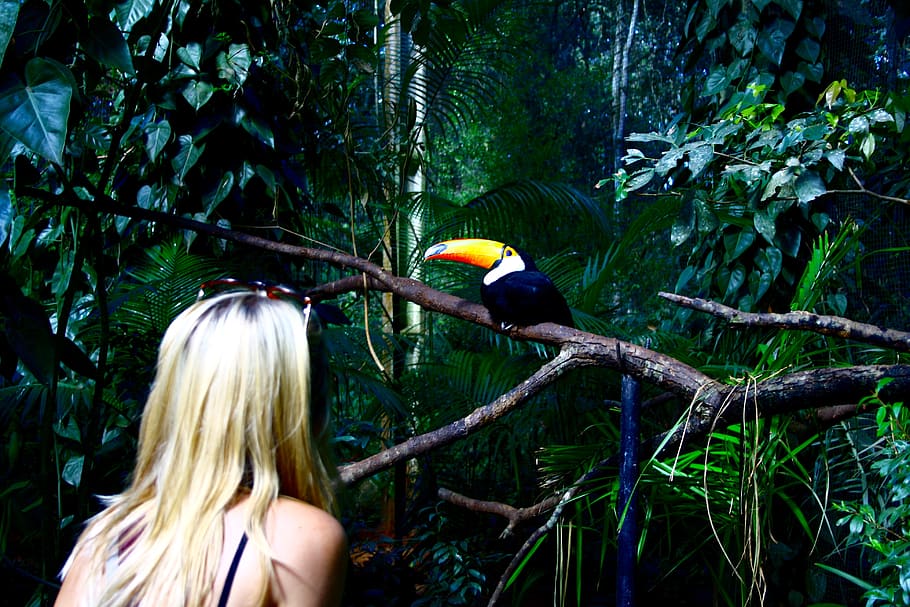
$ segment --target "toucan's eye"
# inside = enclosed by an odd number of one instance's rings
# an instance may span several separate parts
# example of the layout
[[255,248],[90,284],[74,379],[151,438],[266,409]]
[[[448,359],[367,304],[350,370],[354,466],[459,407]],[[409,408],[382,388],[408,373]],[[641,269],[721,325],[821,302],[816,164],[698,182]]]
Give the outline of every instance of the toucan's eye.
[[505,254],[506,256],[510,256],[513,255],[514,251],[510,249],[506,249]]

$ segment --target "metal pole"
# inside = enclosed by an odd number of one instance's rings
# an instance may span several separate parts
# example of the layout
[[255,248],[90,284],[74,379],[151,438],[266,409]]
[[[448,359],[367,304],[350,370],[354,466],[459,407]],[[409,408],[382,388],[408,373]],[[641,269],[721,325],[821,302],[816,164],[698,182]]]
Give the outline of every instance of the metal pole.
[[619,474],[618,512],[620,517],[620,527],[618,537],[616,603],[617,607],[633,607],[635,603],[635,595],[637,552],[639,538],[638,507],[635,489],[639,471],[640,415],[640,384],[635,378],[623,375],[622,380],[621,400],[620,441],[621,460]]

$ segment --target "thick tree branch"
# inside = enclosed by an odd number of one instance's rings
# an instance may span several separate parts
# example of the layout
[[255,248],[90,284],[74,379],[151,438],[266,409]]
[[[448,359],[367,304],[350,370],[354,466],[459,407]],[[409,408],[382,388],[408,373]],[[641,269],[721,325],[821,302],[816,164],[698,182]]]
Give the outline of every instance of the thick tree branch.
[[880,327],[835,316],[820,315],[803,311],[797,311],[786,313],[748,313],[716,302],[669,293],[661,292],[659,296],[684,307],[704,312],[728,321],[733,326],[758,327],[771,327],[806,331],[869,343],[905,352],[910,352],[910,333]]

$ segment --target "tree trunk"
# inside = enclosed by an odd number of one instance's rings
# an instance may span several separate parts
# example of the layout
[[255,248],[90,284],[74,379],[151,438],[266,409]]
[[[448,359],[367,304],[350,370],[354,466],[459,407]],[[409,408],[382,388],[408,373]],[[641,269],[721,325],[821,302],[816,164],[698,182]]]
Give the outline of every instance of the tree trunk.
[[625,150],[624,141],[624,133],[626,126],[626,110],[628,93],[629,73],[629,58],[637,24],[640,6],[640,0],[634,0],[627,27],[624,21],[625,16],[622,2],[619,3],[613,45],[613,52],[614,65],[612,75],[613,91],[613,172],[618,172],[622,165],[622,159]]

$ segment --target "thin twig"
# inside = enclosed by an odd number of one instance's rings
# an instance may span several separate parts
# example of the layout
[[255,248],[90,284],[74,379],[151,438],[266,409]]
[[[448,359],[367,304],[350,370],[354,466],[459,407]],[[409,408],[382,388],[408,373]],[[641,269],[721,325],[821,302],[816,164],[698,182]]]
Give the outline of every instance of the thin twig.
[[761,327],[771,327],[815,332],[819,334],[839,337],[885,347],[904,352],[910,352],[910,333],[859,322],[836,316],[816,314],[804,311],[796,311],[785,313],[756,313],[744,312],[716,302],[669,293],[661,292],[659,296],[684,307],[707,313],[727,321],[734,326]]
[[881,200],[903,204],[910,205],[910,199],[884,195],[868,189],[864,186],[852,169],[848,167],[847,170],[859,189],[855,190],[827,190],[824,195],[835,194],[860,195],[867,195]]

